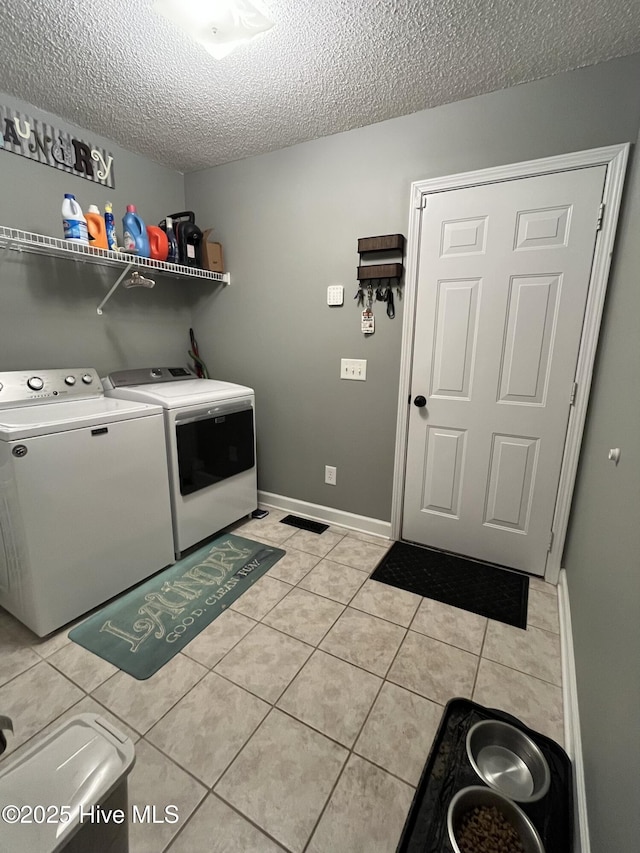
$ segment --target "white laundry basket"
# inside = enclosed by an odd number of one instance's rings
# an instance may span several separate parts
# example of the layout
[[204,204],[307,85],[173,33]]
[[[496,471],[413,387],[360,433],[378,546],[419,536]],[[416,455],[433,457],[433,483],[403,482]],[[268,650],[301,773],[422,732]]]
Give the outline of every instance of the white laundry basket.
[[[128,853],[128,810],[127,777],[135,762],[134,742],[100,716],[93,714],[80,714],[70,719],[16,758],[0,767],[0,807],[4,819],[0,819],[0,853],[59,853],[86,853],[92,851],[103,853]],[[120,823],[113,819],[118,808],[126,818]]]

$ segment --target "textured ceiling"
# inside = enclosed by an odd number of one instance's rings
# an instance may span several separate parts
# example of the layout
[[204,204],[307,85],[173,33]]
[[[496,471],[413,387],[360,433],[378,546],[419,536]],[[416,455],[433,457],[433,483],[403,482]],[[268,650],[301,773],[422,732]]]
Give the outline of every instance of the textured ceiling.
[[154,160],[186,172],[234,160],[583,66],[640,51],[640,3],[636,0],[373,0],[262,0],[276,24],[271,31],[219,62],[152,11],[152,0],[35,0],[3,0],[0,15],[0,89]]

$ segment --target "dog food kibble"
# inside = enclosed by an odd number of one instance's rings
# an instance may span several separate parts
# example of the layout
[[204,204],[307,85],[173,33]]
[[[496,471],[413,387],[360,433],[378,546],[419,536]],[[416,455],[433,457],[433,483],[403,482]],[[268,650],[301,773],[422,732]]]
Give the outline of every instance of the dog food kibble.
[[456,834],[456,839],[461,853],[524,853],[524,848],[515,829],[507,820],[496,806],[479,806],[466,813],[462,820],[460,829]]

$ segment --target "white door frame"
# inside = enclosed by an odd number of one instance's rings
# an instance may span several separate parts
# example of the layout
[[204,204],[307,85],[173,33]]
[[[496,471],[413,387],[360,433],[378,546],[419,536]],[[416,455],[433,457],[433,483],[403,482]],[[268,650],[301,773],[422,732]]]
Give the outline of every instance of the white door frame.
[[546,561],[545,580],[556,585],[558,581],[580,451],[599,332],[630,144],[623,144],[426,180],[412,182],[407,247],[407,270],[404,288],[404,308],[391,522],[392,538],[399,539],[401,535],[409,411],[408,402],[410,392],[416,305],[421,220],[422,209],[428,195],[433,193],[599,165],[607,165],[603,199],[605,207],[602,227],[597,236],[576,373],[577,392],[570,412],[553,524],[553,542]]

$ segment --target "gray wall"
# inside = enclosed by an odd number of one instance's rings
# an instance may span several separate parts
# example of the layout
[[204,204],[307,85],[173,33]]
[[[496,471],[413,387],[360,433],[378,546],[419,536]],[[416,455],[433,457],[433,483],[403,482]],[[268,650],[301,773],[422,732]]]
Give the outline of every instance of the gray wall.
[[[165,362],[186,363],[191,312],[203,292],[203,284],[158,278],[155,289],[119,289],[105,308],[104,316],[97,317],[96,308],[118,275],[114,270],[12,252],[0,263],[0,370],[61,366],[92,366],[103,372],[123,367]],[[134,203],[147,224],[155,224],[167,213],[184,209],[184,175],[147,160],[1,93],[0,102],[73,133],[87,142],[101,144],[114,155],[116,189],[109,189],[0,149],[0,224],[55,237],[62,237],[61,206],[64,192],[74,192],[85,211],[92,202],[102,207],[107,200],[113,201],[117,230],[121,236],[121,218],[127,203]]]
[[[260,489],[380,519],[390,520],[402,317],[402,304],[394,321],[376,309],[376,334],[366,340],[360,332],[359,313],[354,301],[358,237],[407,231],[410,183],[416,180],[637,139],[640,111],[637,94],[640,77],[640,57],[636,56],[456,103],[186,176],[186,199],[203,227],[214,226],[224,248],[233,284],[203,302],[194,320],[203,356],[216,376],[252,385],[257,392]],[[338,378],[340,357],[367,358],[367,382],[347,382]],[[326,286],[335,283],[345,284],[345,307],[332,309],[326,306]],[[337,465],[337,486],[324,485],[324,465]]]
[[[638,805],[638,781],[640,774],[640,446],[639,442],[640,402],[640,162],[637,151],[628,181],[609,287],[578,477],[564,562],[567,572],[571,606],[588,803],[593,853],[604,851],[628,852],[639,850],[640,812]],[[621,447],[621,458],[617,467],[607,459],[611,447]]]

